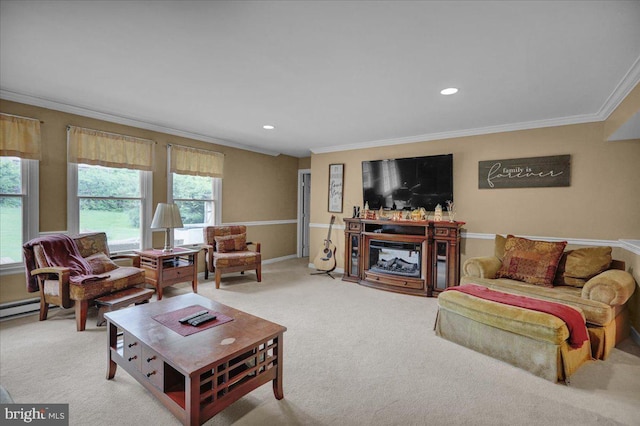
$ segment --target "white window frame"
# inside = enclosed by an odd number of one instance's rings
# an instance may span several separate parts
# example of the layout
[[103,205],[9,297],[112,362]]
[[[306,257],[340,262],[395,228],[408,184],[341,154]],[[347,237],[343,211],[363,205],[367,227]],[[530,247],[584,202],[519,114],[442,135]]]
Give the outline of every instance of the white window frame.
[[[141,232],[141,249],[152,247],[152,240],[150,226],[152,219],[152,195],[153,173],[150,171],[144,171],[140,170],[140,179],[141,177],[140,188],[141,192],[140,196],[142,201],[141,206],[141,216],[140,220]],[[72,234],[79,234],[79,209],[78,184],[78,164],[69,162],[67,178],[68,184],[67,211],[67,224],[68,232]]]
[[[39,160],[24,159],[20,158],[21,171],[22,213],[22,234],[23,244],[28,241],[39,236]],[[18,262],[0,265],[0,275],[8,275],[24,272],[24,265],[22,260]]]
[[[212,189],[212,193],[214,208],[213,223],[208,224],[212,226],[221,224],[222,210],[221,193],[222,195],[222,178],[211,178],[213,187]],[[169,153],[168,158],[168,164],[167,171],[168,169],[167,182],[167,197],[168,203],[174,203],[173,192],[173,174],[170,170],[170,164],[171,158]],[[171,233],[171,244],[174,245],[174,231],[172,228]],[[203,245],[207,243],[203,241]]]

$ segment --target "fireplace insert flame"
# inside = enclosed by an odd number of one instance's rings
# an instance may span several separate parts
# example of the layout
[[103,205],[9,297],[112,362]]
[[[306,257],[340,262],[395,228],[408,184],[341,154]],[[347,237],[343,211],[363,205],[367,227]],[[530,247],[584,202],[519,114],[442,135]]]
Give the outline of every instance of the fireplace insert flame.
[[395,275],[421,278],[421,244],[415,243],[395,242],[372,240],[369,245],[369,271],[378,272]]

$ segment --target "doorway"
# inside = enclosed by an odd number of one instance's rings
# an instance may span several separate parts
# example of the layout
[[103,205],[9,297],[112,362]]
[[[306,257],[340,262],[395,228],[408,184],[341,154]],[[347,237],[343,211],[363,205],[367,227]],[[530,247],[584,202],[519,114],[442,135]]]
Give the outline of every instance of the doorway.
[[311,186],[311,169],[302,169],[298,171],[298,234],[298,242],[297,257],[309,257],[309,234],[310,212]]

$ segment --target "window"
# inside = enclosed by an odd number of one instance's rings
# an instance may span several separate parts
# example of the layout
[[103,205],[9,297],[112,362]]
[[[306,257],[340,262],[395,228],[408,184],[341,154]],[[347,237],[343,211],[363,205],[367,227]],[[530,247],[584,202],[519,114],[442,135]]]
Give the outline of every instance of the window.
[[168,145],[168,200],[179,207],[184,228],[174,230],[174,245],[181,245],[199,244],[204,242],[203,233],[203,227],[221,223],[221,207],[220,198],[223,172],[224,154],[177,145]]
[[71,197],[73,205],[70,209],[74,218],[71,228],[74,233],[101,232],[106,232],[109,249],[114,252],[143,248],[145,240],[145,225],[144,215],[148,208],[144,201],[146,193],[145,189],[149,185],[145,182],[150,179],[151,172],[93,165],[81,164],[69,164],[77,178],[77,188],[74,192],[75,197]]
[[38,184],[39,162],[41,155],[40,121],[36,119],[17,116],[1,113],[0,118],[0,268],[3,273],[18,273],[22,268],[22,245],[27,241],[38,236],[39,230],[39,201]]
[[151,219],[153,141],[88,129],[68,126],[68,229],[70,233],[106,232],[110,251],[116,252],[151,247],[151,236],[149,228]]
[[35,160],[29,160],[13,157],[1,156],[0,161],[0,265],[4,268],[12,266],[22,266],[22,245],[27,241],[38,236],[39,227],[38,220],[39,215],[38,208],[38,170],[39,162]]
[[174,231],[175,245],[186,245],[203,243],[203,227],[220,223],[217,203],[221,179],[204,176],[198,176],[170,173],[171,192],[170,200],[178,205],[183,223],[185,227]]

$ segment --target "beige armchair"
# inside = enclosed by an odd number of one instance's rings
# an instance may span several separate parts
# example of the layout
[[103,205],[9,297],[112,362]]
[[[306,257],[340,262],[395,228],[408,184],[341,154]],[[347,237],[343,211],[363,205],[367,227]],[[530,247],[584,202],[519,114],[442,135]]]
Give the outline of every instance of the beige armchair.
[[[209,271],[215,274],[216,289],[220,289],[221,275],[226,273],[237,272],[243,273],[247,270],[256,270],[257,281],[261,283],[261,247],[260,243],[246,242],[246,226],[242,225],[234,226],[212,226],[204,228],[204,240],[206,245],[207,253],[205,276],[207,279]],[[247,246],[255,246],[255,250],[249,250]]]
[[[40,292],[40,322],[47,319],[49,304],[69,308],[75,305],[77,331],[85,330],[88,309],[95,299],[120,290],[145,284],[144,270],[140,269],[140,258],[136,255],[120,255],[110,256],[105,233],[91,233],[69,238],[63,235],[54,235],[33,239],[23,246],[28,292]],[[134,266],[119,266],[112,260],[129,258]]]

